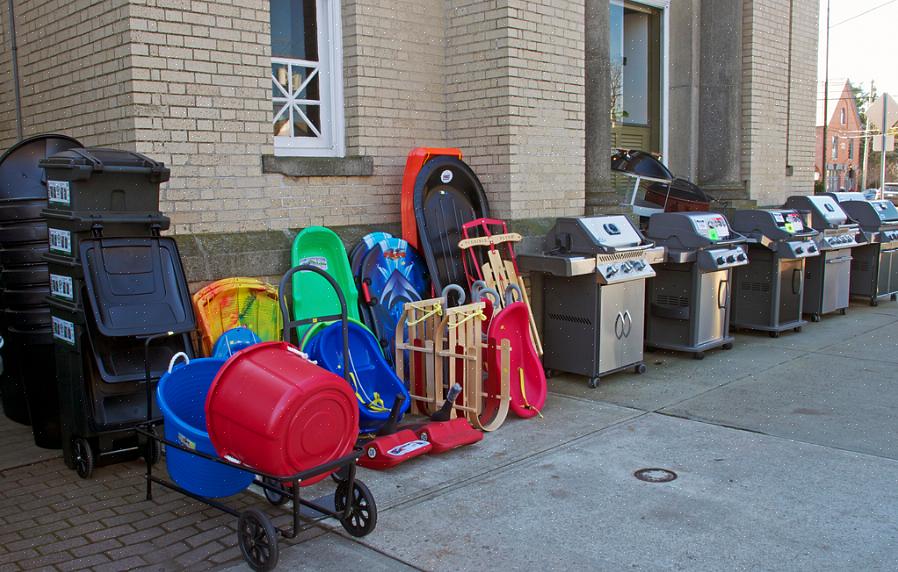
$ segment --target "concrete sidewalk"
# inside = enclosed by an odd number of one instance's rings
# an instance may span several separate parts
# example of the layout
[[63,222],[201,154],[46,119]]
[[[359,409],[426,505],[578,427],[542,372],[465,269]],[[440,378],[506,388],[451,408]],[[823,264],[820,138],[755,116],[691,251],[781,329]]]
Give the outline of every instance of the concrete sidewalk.
[[[361,540],[347,538],[337,525],[329,532],[282,551],[280,569],[329,570],[337,568],[452,570],[500,569],[597,570],[641,569],[895,570],[898,566],[898,455],[894,411],[898,410],[898,303],[884,303],[876,308],[855,304],[846,316],[833,316],[805,327],[804,332],[771,339],[765,334],[739,333],[734,350],[710,352],[704,361],[665,352],[647,354],[648,372],[641,377],[627,373],[606,377],[598,389],[590,390],[584,379],[566,375],[550,381],[551,395],[542,420],[512,420],[477,446],[441,457],[429,457],[386,473],[360,472],[377,497],[380,514],[376,532]],[[635,479],[634,470],[652,467],[671,469],[679,476],[671,483],[651,484]]]
[[[441,456],[424,457],[388,472],[359,471],[376,498],[380,512],[376,531],[362,539],[350,539],[336,522],[325,521],[308,529],[294,543],[281,543],[280,570],[464,570],[532,568],[554,570],[684,569],[891,570],[898,568],[898,452],[893,411],[898,410],[898,304],[889,301],[875,308],[855,304],[846,316],[834,316],[778,339],[740,332],[734,350],[710,352],[703,361],[665,352],[647,354],[648,373],[607,376],[595,391],[581,378],[566,375],[552,380],[543,419],[511,420],[477,445]],[[183,497],[161,491],[155,503],[143,502],[140,462],[99,468],[93,481],[81,481],[56,458],[0,472],[0,570],[50,569],[108,569],[189,570],[221,567],[245,570],[235,545],[234,519]],[[673,470],[679,477],[670,483],[652,484],[635,479],[634,470],[655,467]],[[255,505],[276,514],[263,499],[241,495],[239,506]],[[327,480],[310,493],[333,494]]]

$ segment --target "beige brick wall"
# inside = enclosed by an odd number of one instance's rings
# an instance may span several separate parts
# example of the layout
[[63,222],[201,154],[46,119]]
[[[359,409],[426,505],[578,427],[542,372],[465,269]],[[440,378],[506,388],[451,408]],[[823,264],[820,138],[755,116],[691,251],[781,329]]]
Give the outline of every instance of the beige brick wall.
[[12,74],[8,11],[5,6],[0,9],[0,150],[6,147],[16,139],[14,93],[14,87]]
[[[790,31],[789,0],[743,0],[743,133],[742,172],[747,181],[748,196],[763,206],[781,204],[789,194],[813,192],[815,81],[816,71],[817,1],[795,2]],[[786,177],[787,161],[794,168],[792,177]],[[791,48],[791,82],[788,74]]]
[[162,193],[162,208],[171,214],[175,233],[233,232],[304,227],[313,224],[335,225],[380,223],[398,220],[401,177],[407,152],[416,145],[444,145],[443,28],[441,3],[435,0],[396,2],[364,0],[342,2],[347,155],[368,155],[374,158],[374,177],[292,177],[261,173],[261,155],[272,153],[269,12],[266,0],[216,0],[212,2],[188,2],[176,0],[132,0],[135,99],[138,106],[137,135],[139,149],[172,164],[172,180]]
[[467,151],[467,158],[487,188],[493,214],[500,217],[517,218],[582,214],[584,206],[584,109],[583,2],[554,1],[525,2],[518,0],[494,1],[454,0],[449,3],[447,42],[447,141]]
[[[61,132],[79,138],[86,144],[131,147],[134,142],[134,116],[130,95],[130,72],[128,10],[128,0],[16,0],[15,7],[24,134],[29,135],[48,132]],[[5,2],[2,7],[3,33],[0,67],[3,71],[2,89],[3,103],[0,112],[0,147],[6,147],[15,140],[14,108],[9,60],[8,13]]]

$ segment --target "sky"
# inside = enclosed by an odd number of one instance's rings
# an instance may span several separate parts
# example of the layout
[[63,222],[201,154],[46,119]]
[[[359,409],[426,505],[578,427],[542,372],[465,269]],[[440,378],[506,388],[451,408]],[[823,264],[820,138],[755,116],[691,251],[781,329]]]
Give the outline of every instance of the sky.
[[[838,98],[847,78],[855,85],[860,83],[869,89],[870,81],[874,81],[879,93],[887,92],[898,100],[898,0],[830,0],[829,101],[831,115],[833,102]],[[822,124],[826,47],[826,22],[827,0],[820,0],[818,65],[818,125]]]

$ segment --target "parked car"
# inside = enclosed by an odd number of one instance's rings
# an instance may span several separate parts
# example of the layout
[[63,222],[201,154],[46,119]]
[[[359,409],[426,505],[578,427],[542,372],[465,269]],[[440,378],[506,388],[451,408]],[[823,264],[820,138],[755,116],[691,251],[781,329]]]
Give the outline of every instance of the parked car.
[[884,191],[883,198],[890,200],[894,204],[898,207],[898,182],[887,182],[884,186]]

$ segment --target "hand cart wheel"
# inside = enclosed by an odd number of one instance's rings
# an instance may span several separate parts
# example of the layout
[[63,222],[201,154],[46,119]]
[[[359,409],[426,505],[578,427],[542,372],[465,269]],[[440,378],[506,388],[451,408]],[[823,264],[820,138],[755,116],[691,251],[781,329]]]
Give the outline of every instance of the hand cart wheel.
[[88,439],[78,437],[73,440],[73,453],[75,470],[80,478],[85,479],[90,478],[94,469],[94,456]]
[[147,439],[142,452],[142,457],[147,464],[156,465],[161,459],[162,453],[161,446],[157,438],[156,427],[150,427],[148,431],[153,437]]
[[340,519],[341,524],[348,533],[355,537],[363,537],[373,531],[377,522],[377,510],[374,498],[367,486],[357,479],[353,484],[351,496],[348,481],[341,482],[336,489],[334,498],[335,506],[335,511],[339,516],[346,511],[347,503],[351,503],[348,515]]
[[[287,494],[274,491],[263,487],[265,498],[274,506],[280,506],[287,502],[288,498]],[[265,484],[280,488],[282,487],[281,483],[275,479],[272,479],[267,477],[263,477],[263,481]]]
[[596,389],[598,386],[600,381],[600,377],[596,376],[597,377],[593,377],[589,378],[588,382],[588,387],[592,389]]
[[241,513],[238,522],[238,542],[242,555],[252,569],[258,571],[270,571],[276,567],[279,555],[276,530],[266,515],[258,509],[252,508]]

